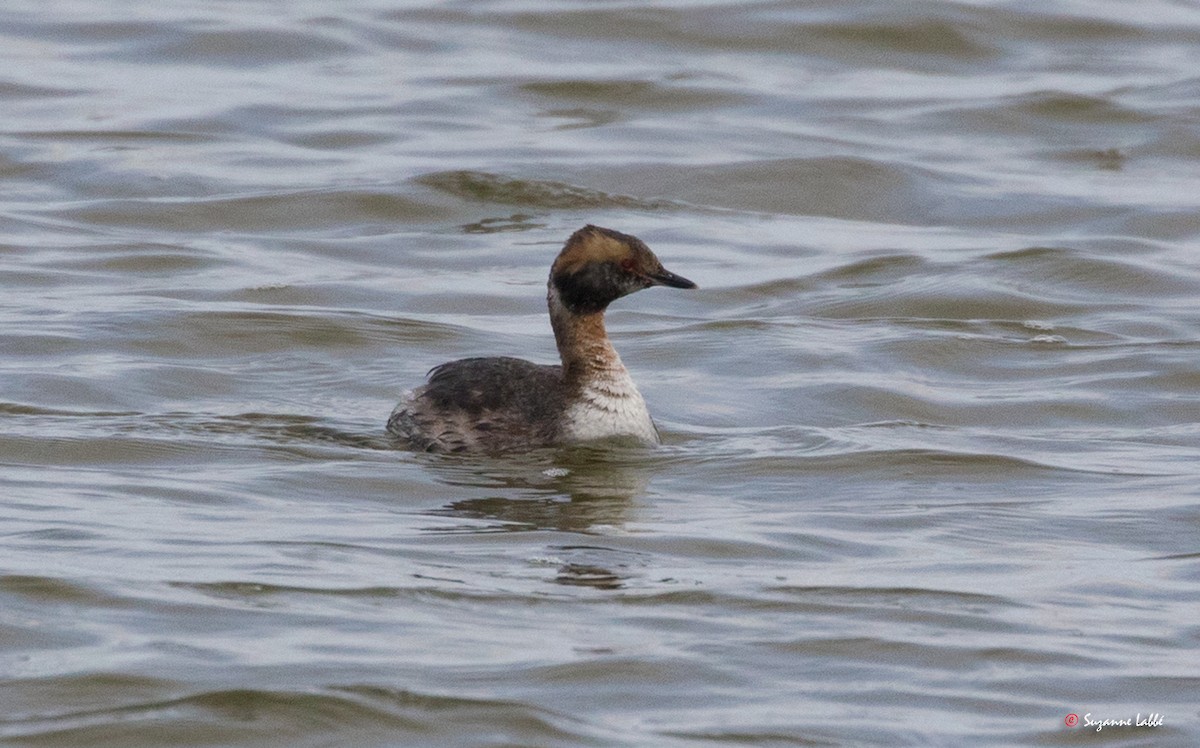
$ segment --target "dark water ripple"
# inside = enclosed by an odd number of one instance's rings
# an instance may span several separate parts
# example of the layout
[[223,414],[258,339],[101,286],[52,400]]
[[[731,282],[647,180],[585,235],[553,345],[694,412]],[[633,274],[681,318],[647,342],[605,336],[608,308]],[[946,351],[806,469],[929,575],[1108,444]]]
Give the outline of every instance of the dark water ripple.
[[[341,4],[122,7],[75,0],[50,8],[20,1],[0,9],[0,176],[0,539],[0,742],[13,745],[1058,745],[1093,740],[1128,746],[1197,743],[1197,456],[1200,452],[1197,179],[1200,15],[1187,3],[836,2]],[[381,431],[394,400],[439,361],[489,352],[554,359],[543,307],[546,265],[566,234],[587,221],[637,233],[701,292],[651,291],[616,305],[608,322],[665,435],[660,451],[581,448],[487,460],[406,454]],[[1159,712],[1163,727],[1067,728],[1066,714],[1119,719]]]

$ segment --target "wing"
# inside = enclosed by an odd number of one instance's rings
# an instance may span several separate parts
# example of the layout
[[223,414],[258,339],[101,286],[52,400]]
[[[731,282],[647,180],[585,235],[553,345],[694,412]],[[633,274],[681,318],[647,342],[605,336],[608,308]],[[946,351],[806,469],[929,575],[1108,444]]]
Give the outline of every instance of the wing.
[[465,358],[438,366],[430,372],[428,383],[396,408],[388,422],[389,431],[408,440],[414,447],[428,451],[451,452],[480,451],[496,452],[515,447],[532,447],[550,444],[556,439],[564,403],[561,367],[540,365],[514,358]]

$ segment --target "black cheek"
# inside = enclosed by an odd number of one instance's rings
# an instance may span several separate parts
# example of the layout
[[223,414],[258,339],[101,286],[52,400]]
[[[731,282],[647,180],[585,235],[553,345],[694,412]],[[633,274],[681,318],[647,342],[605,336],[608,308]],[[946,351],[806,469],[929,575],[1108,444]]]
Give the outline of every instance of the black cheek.
[[567,309],[578,314],[586,314],[602,311],[614,300],[620,296],[618,280],[609,266],[590,264],[573,273],[559,273],[554,275],[553,282],[559,292],[560,300]]

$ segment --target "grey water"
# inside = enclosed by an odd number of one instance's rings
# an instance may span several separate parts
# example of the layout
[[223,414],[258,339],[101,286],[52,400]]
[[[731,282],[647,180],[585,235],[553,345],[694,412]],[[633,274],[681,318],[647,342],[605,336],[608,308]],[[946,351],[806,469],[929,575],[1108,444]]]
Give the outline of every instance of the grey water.
[[[14,1],[0,11],[0,743],[16,746],[485,746],[1196,745],[1200,737],[1200,7],[1170,0],[847,2],[604,1],[126,3]],[[700,291],[649,290],[613,305],[608,328],[665,436],[659,450],[587,447],[485,459],[412,454],[384,436],[387,412],[436,363],[477,354],[555,361],[543,294],[548,265],[568,234],[588,222],[635,234]]]

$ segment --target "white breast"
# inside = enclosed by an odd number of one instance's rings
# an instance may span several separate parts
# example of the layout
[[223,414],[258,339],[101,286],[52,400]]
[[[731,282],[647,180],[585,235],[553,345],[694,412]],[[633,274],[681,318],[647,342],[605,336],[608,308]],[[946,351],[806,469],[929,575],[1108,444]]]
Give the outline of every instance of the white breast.
[[621,436],[631,436],[645,443],[655,445],[660,443],[658,432],[652,421],[644,400],[626,371],[622,368],[621,372],[613,372],[613,376],[596,379],[585,386],[580,396],[569,404],[564,415],[563,436],[566,441],[588,441]]

